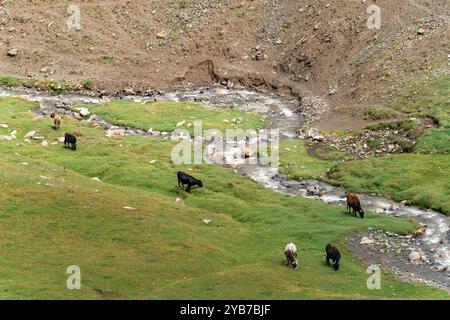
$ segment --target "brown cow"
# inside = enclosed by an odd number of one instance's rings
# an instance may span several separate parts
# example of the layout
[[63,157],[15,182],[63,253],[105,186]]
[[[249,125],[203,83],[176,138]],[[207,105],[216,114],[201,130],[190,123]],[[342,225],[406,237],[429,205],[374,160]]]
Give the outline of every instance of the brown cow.
[[54,124],[57,131],[61,130],[60,129],[61,124],[62,120],[61,117],[60,117],[54,112],[52,112],[50,116],[50,117],[54,119]]
[[351,214],[351,208],[353,211],[355,217],[357,212],[358,212],[361,218],[364,218],[365,211],[363,210],[361,206],[360,201],[357,195],[350,192],[347,195],[347,209]]

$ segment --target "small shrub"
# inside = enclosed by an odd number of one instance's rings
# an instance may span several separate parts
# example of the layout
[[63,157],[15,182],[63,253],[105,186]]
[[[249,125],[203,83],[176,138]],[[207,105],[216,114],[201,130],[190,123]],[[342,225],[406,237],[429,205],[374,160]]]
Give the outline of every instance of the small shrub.
[[93,87],[93,81],[90,79],[88,79],[83,82],[83,87],[86,89],[91,90]]
[[19,78],[13,77],[0,77],[0,85],[8,87],[16,87],[20,86],[22,82]]
[[365,108],[363,116],[365,120],[377,120],[388,119],[396,117],[398,114],[398,112],[389,108],[383,107],[373,107],[369,108]]

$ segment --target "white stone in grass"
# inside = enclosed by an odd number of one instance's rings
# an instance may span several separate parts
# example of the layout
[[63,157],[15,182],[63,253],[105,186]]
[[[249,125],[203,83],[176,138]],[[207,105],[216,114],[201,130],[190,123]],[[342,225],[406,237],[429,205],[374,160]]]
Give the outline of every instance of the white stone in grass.
[[237,124],[241,124],[243,122],[243,118],[242,117],[238,117],[235,119],[233,119],[233,123],[234,122]]
[[0,124],[0,128],[8,128],[8,124]]
[[82,107],[78,109],[78,111],[80,115],[80,116],[84,117],[88,117],[91,113],[90,112],[87,108]]
[[36,135],[36,131],[31,131],[27,133],[24,137],[25,139],[28,138],[32,138]]
[[123,206],[123,209],[130,210],[137,210],[134,208],[129,206],[125,206],[124,208]]
[[204,219],[203,222],[207,225],[212,221],[209,219]]
[[100,178],[97,177],[93,177],[92,180],[93,181],[97,182],[101,182]]

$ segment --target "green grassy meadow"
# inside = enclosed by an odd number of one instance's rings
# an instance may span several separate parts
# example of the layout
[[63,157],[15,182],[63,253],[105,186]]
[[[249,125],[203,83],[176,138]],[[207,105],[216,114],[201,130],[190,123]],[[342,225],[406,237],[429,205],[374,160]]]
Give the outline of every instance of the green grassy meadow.
[[[151,128],[154,130],[171,132],[178,128],[188,130],[192,136],[194,131],[194,122],[201,121],[204,130],[213,129],[217,129],[225,132],[225,129],[241,129],[245,130],[250,129],[264,128],[267,124],[267,120],[256,113],[247,113],[234,108],[228,108],[219,112],[195,103],[183,102],[153,102],[149,103],[135,102],[120,100],[116,100],[109,102],[111,103],[88,106],[89,110],[109,122],[119,125],[132,127],[146,131]],[[233,119],[242,118],[242,123],[236,123]]]
[[298,140],[281,140],[279,152],[280,158],[280,172],[294,179],[300,179],[315,178],[319,179],[324,178],[324,173],[335,165],[335,162],[331,160],[321,160],[309,155],[304,141]]
[[[154,138],[127,137],[115,139],[107,138],[102,130],[93,128],[87,123],[81,123],[63,116],[62,132],[54,131],[49,117],[37,117],[32,111],[34,104],[20,99],[0,98],[0,123],[8,123],[8,129],[0,129],[0,135],[17,130],[17,140],[0,141],[0,227],[0,299],[443,299],[448,299],[448,293],[422,285],[399,283],[388,273],[383,273],[381,290],[368,290],[366,286],[367,274],[364,265],[345,249],[345,236],[371,228],[401,233],[413,232],[417,226],[409,221],[369,213],[366,220],[357,219],[346,213],[344,208],[297,197],[290,197],[264,189],[249,179],[235,174],[232,170],[209,165],[175,166],[170,162],[170,152],[175,142]],[[183,170],[203,180],[205,187],[188,194],[178,188],[176,178],[177,170]],[[324,246],[331,241],[340,246],[343,257],[340,272],[335,272],[325,264]],[[286,266],[283,251],[285,243],[296,242],[299,252],[299,269],[294,271]],[[77,152],[65,149],[61,143],[51,145],[65,132],[75,132],[78,127],[80,132]],[[81,267],[81,290],[68,290],[66,269],[70,264]],[[34,129],[50,143],[47,149],[39,141],[23,142],[23,135]],[[153,117],[139,119],[147,128]],[[209,224],[204,224],[203,219],[211,219]],[[93,181],[93,177],[101,178],[101,182]]]

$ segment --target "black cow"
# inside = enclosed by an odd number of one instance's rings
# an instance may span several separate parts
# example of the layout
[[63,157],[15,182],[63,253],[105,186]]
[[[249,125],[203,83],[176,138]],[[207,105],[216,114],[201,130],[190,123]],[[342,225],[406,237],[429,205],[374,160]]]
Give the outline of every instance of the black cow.
[[336,271],[338,271],[340,266],[340,262],[341,256],[340,252],[336,247],[329,243],[329,244],[326,245],[326,263],[329,267],[330,265],[330,259],[333,260],[333,269]]
[[77,148],[77,140],[75,136],[71,134],[66,133],[65,136],[64,145],[65,147],[69,146],[74,152]]
[[178,183],[179,187],[186,185],[188,186],[186,190],[187,191],[190,193],[191,191],[191,187],[196,185],[200,187],[200,188],[204,186],[203,185],[202,181],[195,178],[181,171],[179,171],[178,173],[177,171]]

